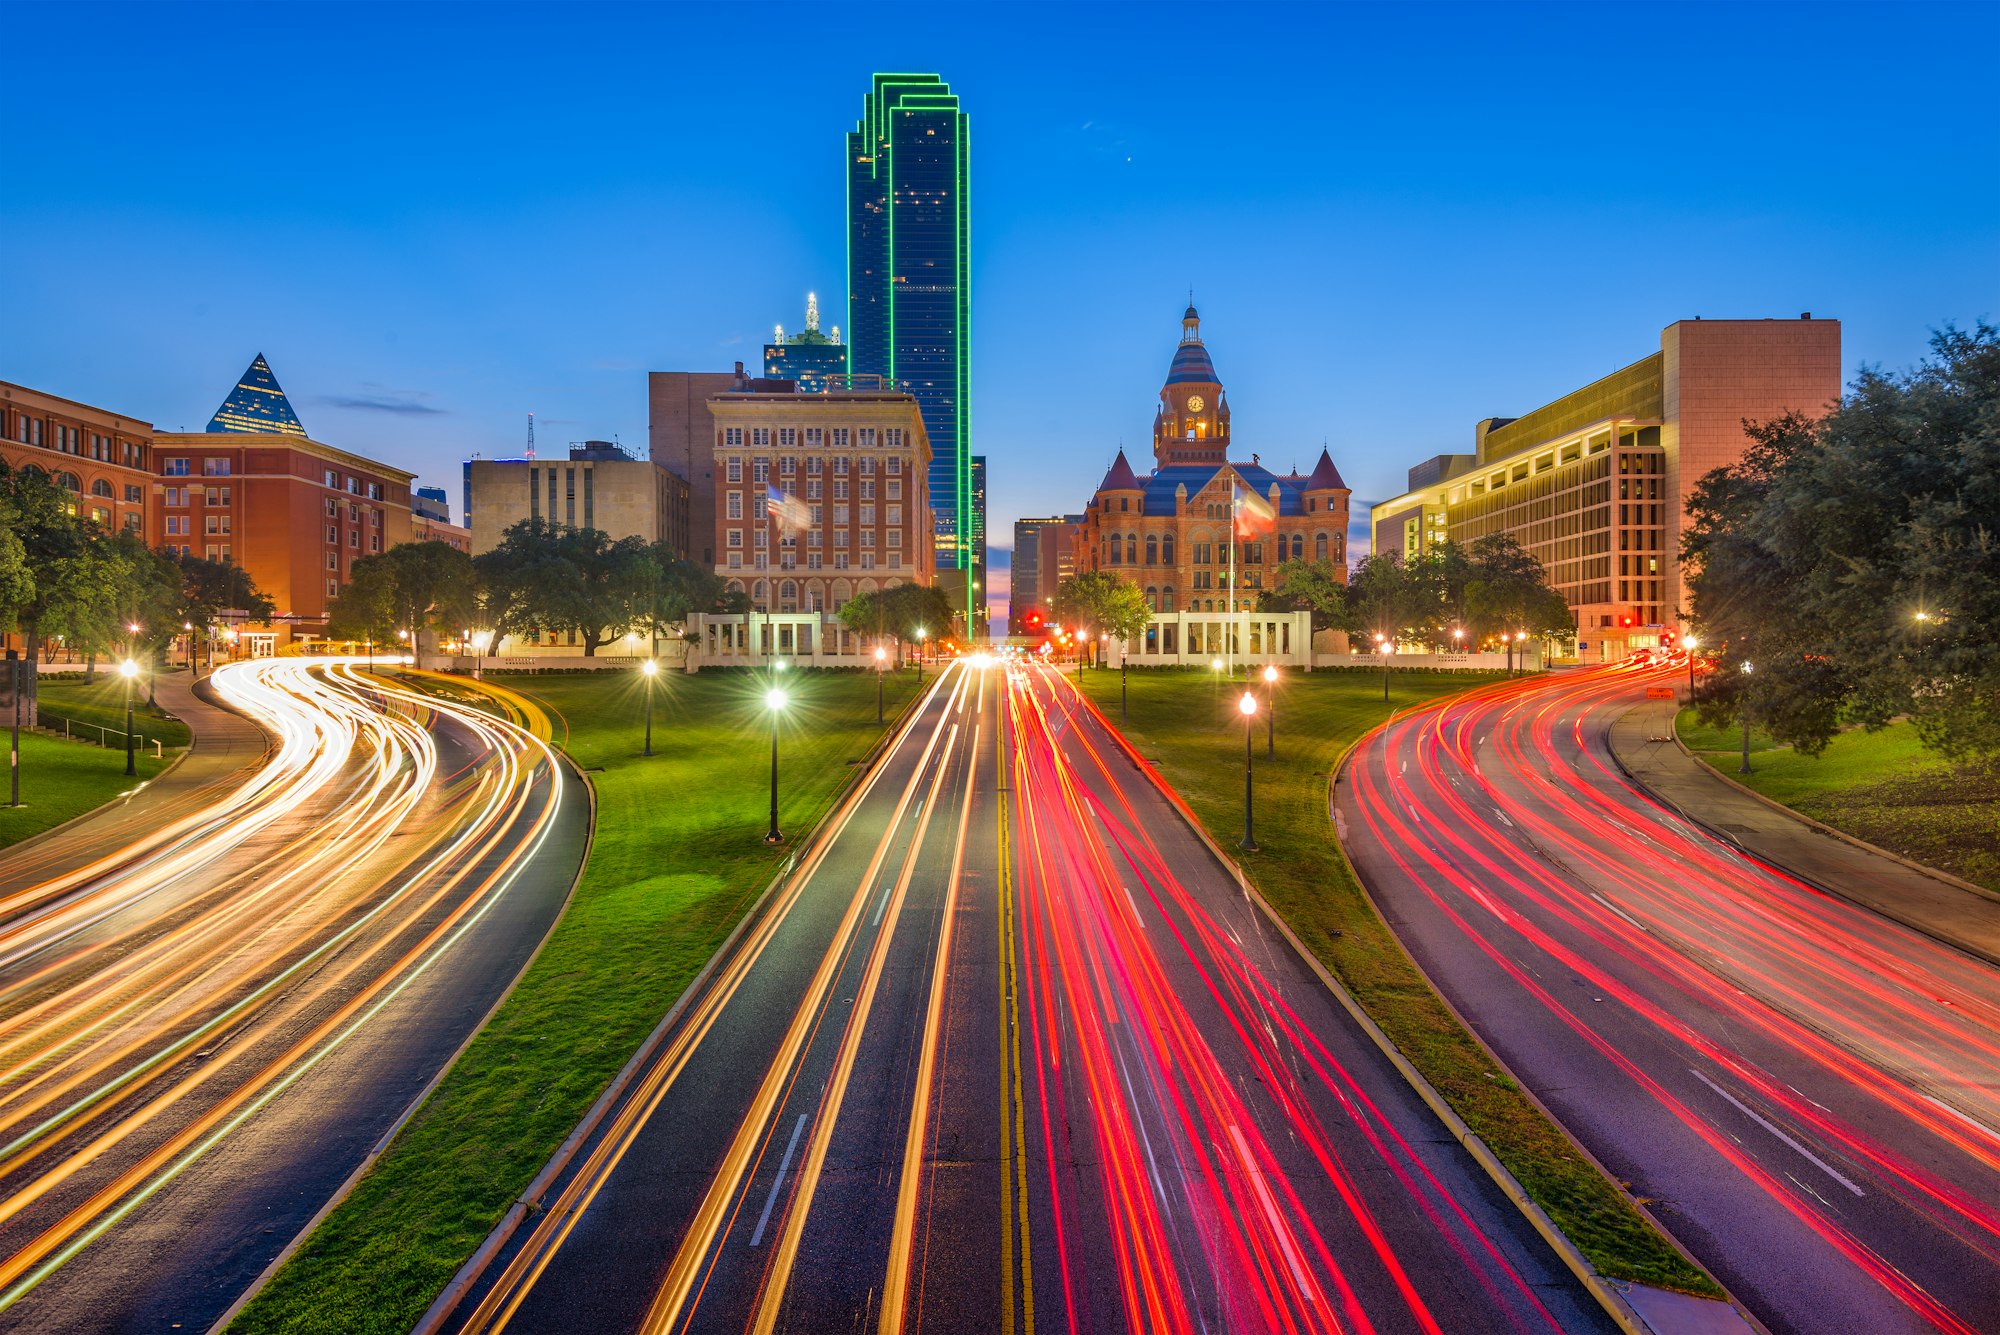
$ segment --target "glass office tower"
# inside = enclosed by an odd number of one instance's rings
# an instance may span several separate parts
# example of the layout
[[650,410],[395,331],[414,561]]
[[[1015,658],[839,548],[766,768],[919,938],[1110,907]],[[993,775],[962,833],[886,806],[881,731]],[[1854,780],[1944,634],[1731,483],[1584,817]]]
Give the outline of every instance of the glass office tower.
[[851,373],[880,375],[917,397],[933,452],[929,481],[934,520],[938,583],[956,600],[967,597],[971,580],[982,582],[981,553],[973,547],[972,492],[969,417],[969,142],[967,118],[949,88],[936,74],[877,74],[856,129],[847,135],[849,259],[848,368]]

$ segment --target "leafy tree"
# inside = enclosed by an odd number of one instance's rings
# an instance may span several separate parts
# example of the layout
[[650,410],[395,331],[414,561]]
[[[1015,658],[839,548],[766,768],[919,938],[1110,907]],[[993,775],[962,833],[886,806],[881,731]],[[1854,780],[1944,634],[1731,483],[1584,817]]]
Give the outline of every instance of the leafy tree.
[[886,589],[856,596],[838,609],[837,615],[843,624],[859,636],[894,637],[900,646],[926,638],[933,640],[943,638],[951,624],[952,608],[948,596],[935,586],[904,582]]
[[1051,606],[1057,621],[1067,629],[1088,629],[1098,641],[1108,636],[1128,641],[1142,633],[1152,614],[1143,592],[1136,584],[1101,571],[1088,571],[1071,577],[1058,585]]
[[[10,624],[23,635],[26,660],[35,662],[51,637],[67,634],[65,626],[88,624],[90,605],[103,591],[92,583],[102,574],[91,553],[96,530],[71,513],[68,498],[39,468],[10,469],[0,461],[0,495],[5,498],[10,533],[19,542],[24,577],[14,580]],[[30,672],[25,679],[24,714],[33,719],[38,673]]]
[[1261,610],[1285,612],[1311,611],[1313,631],[1344,628],[1347,623],[1347,589],[1331,561],[1288,560],[1278,565],[1274,573],[1272,587],[1261,596],[1259,605]]
[[1443,602],[1435,568],[1420,561],[1407,566],[1396,552],[1386,552],[1365,557],[1355,568],[1346,595],[1346,629],[1372,646],[1380,636],[1392,644],[1413,640],[1431,642],[1443,619]]
[[347,581],[328,608],[328,635],[335,639],[380,645],[393,642],[397,624],[395,574],[384,553],[355,560]]
[[1818,753],[1845,721],[1876,727],[1907,714],[1925,743],[1954,758],[2000,757],[2000,663],[1991,651],[2000,623],[2000,329],[1983,323],[1970,333],[1948,327],[1933,337],[1931,357],[1904,375],[1863,371],[1842,403],[1818,420],[1796,414],[1746,427],[1753,442],[1739,463],[1704,476],[1691,496],[1684,545],[1696,630],[1721,661],[1700,692],[1703,716],[1712,723],[1732,722],[1747,708],[1765,729],[1804,752]]

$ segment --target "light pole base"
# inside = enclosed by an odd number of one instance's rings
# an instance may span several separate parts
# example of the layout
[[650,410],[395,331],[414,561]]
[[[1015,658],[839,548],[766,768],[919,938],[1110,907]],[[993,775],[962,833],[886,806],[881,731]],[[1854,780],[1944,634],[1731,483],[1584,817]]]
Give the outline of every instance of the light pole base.
[[784,837],[778,830],[772,830],[764,836],[763,842],[769,845],[779,845],[785,842]]
[[1257,852],[1261,851],[1261,846],[1253,839],[1247,839],[1239,841],[1238,847],[1242,850],[1248,852]]

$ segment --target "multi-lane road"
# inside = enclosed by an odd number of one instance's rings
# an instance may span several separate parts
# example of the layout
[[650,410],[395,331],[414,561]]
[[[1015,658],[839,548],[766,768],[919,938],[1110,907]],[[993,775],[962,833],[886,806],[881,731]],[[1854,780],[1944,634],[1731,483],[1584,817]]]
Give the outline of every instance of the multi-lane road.
[[1606,1318],[1344,1013],[1178,813],[1063,683],[1045,669],[971,662],[946,670],[635,1063],[528,1209],[518,1213],[421,1328],[469,1331],[1156,1331],[1525,1332],[1609,1330]]
[[587,833],[588,806],[547,745],[519,726],[361,674],[359,661],[286,659],[234,665],[214,674],[215,693],[274,737],[267,759],[167,810],[141,803],[0,859],[0,1329],[56,1332],[205,1328],[231,1304],[351,1174],[513,980],[573,885]]
[[1609,723],[1654,687],[1683,677],[1685,664],[1595,671],[1493,686],[1397,720],[1358,749],[1337,788],[1335,814],[1360,873],[1400,935],[1467,1019],[1590,1150],[1658,1209],[1674,1231],[1773,1331],[1791,1335],[2000,1332],[2000,969],[1765,866],[1652,802],[1622,775],[1604,745]]

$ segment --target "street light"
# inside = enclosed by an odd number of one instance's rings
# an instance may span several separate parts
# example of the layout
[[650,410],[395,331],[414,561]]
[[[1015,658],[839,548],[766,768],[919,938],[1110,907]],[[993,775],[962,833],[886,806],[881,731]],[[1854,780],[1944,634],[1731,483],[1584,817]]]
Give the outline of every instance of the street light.
[[1076,663],[1078,680],[1081,681],[1082,676],[1084,656],[1088,651],[1088,647],[1091,637],[1087,631],[1079,631]]
[[1239,699],[1239,711],[1244,716],[1246,745],[1245,786],[1245,817],[1244,834],[1239,846],[1246,851],[1260,851],[1253,835],[1253,779],[1254,717],[1257,711],[1257,703],[1254,695],[1247,690]]
[[1385,703],[1389,702],[1390,668],[1390,655],[1393,650],[1385,634],[1379,633],[1375,637],[1378,654],[1382,657],[1383,671],[1383,698]]
[[884,698],[883,691],[886,650],[879,645],[872,651],[876,667],[878,691],[878,725],[884,724]]
[[1266,688],[1265,706],[1267,721],[1267,757],[1275,757],[1275,720],[1274,693],[1279,674],[1275,665],[1267,664],[1262,673]]
[[642,662],[641,671],[644,678],[645,712],[645,740],[642,754],[649,757],[652,755],[652,744],[653,700],[652,693],[653,681],[658,671],[658,665],[656,660],[649,658]]
[[471,643],[474,650],[474,677],[476,681],[482,680],[482,671],[483,657],[491,638],[490,632],[482,630],[473,633],[470,637]]
[[119,671],[125,682],[126,743],[125,772],[126,776],[136,776],[136,760],[134,746],[134,728],[133,683],[139,672],[139,666],[136,661],[128,657],[120,665]]
[[1224,663],[1220,657],[1213,657],[1210,662],[1215,692],[1219,698],[1220,687]]
[[775,845],[784,841],[779,826],[778,805],[778,761],[779,725],[780,717],[787,704],[787,694],[781,689],[773,687],[765,693],[765,703],[771,717],[770,823],[764,842]]
[[917,684],[920,689],[922,678],[924,645],[927,639],[927,632],[922,626],[915,629],[920,642],[919,654],[917,660]]
[[[1752,772],[1750,762],[1750,731],[1747,682],[1739,705],[1739,711],[1742,728],[1742,751],[1739,773],[1748,774]],[[1747,678],[1753,671],[1753,664],[1746,659],[1741,665],[1741,670]]]
[[1688,656],[1689,688],[1689,705],[1693,706],[1696,686],[1695,675],[1695,659],[1694,652],[1698,646],[1698,639],[1691,635],[1683,638],[1683,646]]

